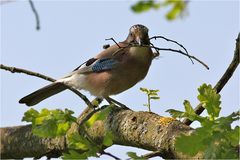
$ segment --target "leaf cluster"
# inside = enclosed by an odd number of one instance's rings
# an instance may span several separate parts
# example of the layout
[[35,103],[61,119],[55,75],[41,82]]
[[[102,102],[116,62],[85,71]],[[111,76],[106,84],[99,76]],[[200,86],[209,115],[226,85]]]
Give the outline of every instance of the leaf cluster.
[[34,134],[41,137],[53,137],[65,135],[68,130],[70,127],[72,122],[76,122],[76,117],[72,116],[72,115],[74,112],[70,110],[66,109],[63,111],[59,109],[51,110],[49,110],[45,108],[43,109],[39,112],[36,110],[32,108],[25,112],[22,120],[22,121],[31,122],[32,124],[32,130],[33,134]]
[[181,136],[176,139],[175,146],[177,150],[183,153],[194,157],[197,153],[202,152],[204,153],[204,158],[209,158],[213,159],[220,158],[238,158],[237,150],[239,145],[239,125],[232,129],[231,124],[235,121],[239,120],[240,112],[235,112],[228,116],[224,117],[218,117],[221,109],[220,104],[221,104],[220,97],[212,87],[213,86],[204,84],[198,88],[199,96],[198,94],[198,99],[202,105],[207,111],[208,115],[206,116],[200,116],[196,114],[194,110],[189,101],[185,100],[183,104],[184,104],[185,110],[184,112],[176,110],[171,109],[167,111],[175,118],[187,118],[192,121],[196,121],[200,122],[201,126],[194,131],[190,136],[184,135]]
[[[73,133],[67,136],[68,144],[68,149],[69,149],[68,153],[64,153],[63,156],[64,159],[86,159],[89,157],[98,157],[98,154],[96,153],[101,153],[104,147],[108,147],[112,145],[113,143],[113,136],[112,132],[107,130],[105,133],[105,136],[102,142],[102,144],[97,144],[94,142],[87,136],[80,135],[79,133]],[[103,107],[104,109],[96,113],[89,118],[88,121],[86,121],[84,125],[88,128],[90,128],[94,125],[96,121],[100,120],[104,120],[110,112],[111,111],[113,106],[111,105]]]
[[[63,159],[86,159],[89,157],[98,157],[97,153],[101,153],[104,147],[110,147],[113,143],[113,136],[110,131],[106,131],[105,136],[101,144],[96,144],[88,137],[81,135],[77,132],[67,135],[67,131],[69,130],[72,123],[77,123],[77,118],[71,115],[75,112],[67,109],[63,111],[59,109],[51,110],[43,109],[39,112],[36,110],[31,108],[23,115],[22,121],[31,122],[32,124],[32,132],[36,135],[42,137],[46,137],[51,138],[59,136],[66,136],[68,144],[68,149],[67,153],[63,153]],[[103,106],[103,109],[96,113],[91,116],[83,125],[88,128],[92,127],[96,121],[100,120],[104,120],[112,109],[112,105],[108,106]],[[80,127],[84,133],[84,128],[80,126]]]
[[152,9],[156,9],[155,10],[162,8],[160,7],[166,7],[170,6],[171,7],[170,11],[168,11],[166,15],[166,19],[170,20],[174,20],[175,19],[183,13],[186,8],[187,4],[187,2],[183,0],[165,0],[161,2],[152,0],[141,0],[135,3],[135,4],[131,6],[132,11],[136,13],[140,13],[148,11]]

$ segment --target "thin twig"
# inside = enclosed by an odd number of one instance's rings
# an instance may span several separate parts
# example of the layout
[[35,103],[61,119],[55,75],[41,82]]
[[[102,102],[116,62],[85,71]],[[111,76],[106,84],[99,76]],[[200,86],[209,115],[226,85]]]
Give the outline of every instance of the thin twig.
[[[157,55],[154,55],[153,59],[154,58],[158,55],[160,50],[165,51],[169,51],[179,53],[183,55],[189,57],[187,58],[193,59],[200,63],[201,64],[207,69],[209,70],[209,68],[207,64],[205,64],[205,63],[194,56],[191,55],[180,50],[177,50],[169,48],[163,48],[155,47],[151,42],[150,45],[143,45],[139,46],[138,44],[130,43],[125,43],[128,44],[127,46],[119,48],[122,49],[132,47],[138,46],[139,47],[147,47],[155,49],[157,51]],[[108,40],[112,40],[114,39],[110,39]],[[115,51],[117,52],[120,50]]]
[[33,13],[34,13],[36,21],[36,30],[40,30],[40,19],[38,13],[32,0],[29,0],[29,3]]
[[149,47],[159,50],[163,51],[167,51],[176,52],[186,56],[190,58],[195,60],[201,64],[207,69],[209,70],[209,68],[207,64],[205,64],[205,63],[194,56],[188,54],[183,52],[184,51],[178,50],[177,50],[169,48],[160,48],[153,46],[149,46]]
[[104,40],[111,40],[120,48],[122,48],[115,40],[114,38],[109,38]]
[[[160,38],[170,42],[172,42],[176,44],[182,48],[183,48],[187,55],[189,55],[189,54],[186,48],[181,44],[174,40],[169,39],[163,36],[154,36],[149,39],[149,40],[153,39],[157,40],[156,39]],[[190,56],[189,57],[191,61],[193,65],[194,63]]]
[[52,78],[39,73],[23,69],[19,68],[6,66],[2,64],[0,65],[0,69],[5,69],[3,70],[9,71],[13,73],[22,73],[33,76],[49,81],[53,82],[56,81],[56,80]]
[[107,155],[115,159],[116,160],[121,160],[121,159],[112,154],[108,152],[103,151],[99,154],[104,155],[102,154]]
[[147,159],[159,156],[161,156],[161,153],[163,152],[159,151],[154,151],[150,153],[148,153],[146,154],[141,156],[141,158]]
[[90,101],[89,101],[87,97],[77,90],[71,86],[68,85],[64,83],[63,84],[68,87],[68,89],[75,93],[76,94],[90,107],[94,108],[94,107]]
[[[0,69],[5,69],[3,70],[9,71],[13,73],[22,73],[33,76],[41,78],[45,80],[51,81],[52,82],[56,81],[56,80],[52,78],[39,73],[23,69],[19,68],[6,66],[2,64],[0,65]],[[68,85],[64,84],[64,85],[68,87],[68,89],[75,93],[76,94],[90,107],[94,108],[94,107],[90,101],[88,100],[86,96],[79,92],[79,91]]]
[[[236,45],[234,53],[234,57],[233,57],[232,61],[225,72],[221,78],[217,83],[214,88],[218,94],[222,89],[232,76],[234,72],[239,64],[239,51],[240,45],[239,41],[240,37],[240,33],[239,32],[238,37],[236,40]],[[199,115],[203,112],[205,108],[200,104],[195,108],[195,113]],[[188,119],[184,119],[183,122],[184,123],[187,125],[189,125],[193,122],[192,121]]]
[[[84,118],[84,120],[83,118],[79,124],[77,124],[81,127],[87,120],[89,120],[92,116],[93,115],[97,112],[106,108],[108,106],[106,105],[104,106],[100,107],[102,108],[97,108],[88,113]],[[94,100],[98,99],[99,103],[100,104],[103,100],[104,99],[98,98],[97,98]]]

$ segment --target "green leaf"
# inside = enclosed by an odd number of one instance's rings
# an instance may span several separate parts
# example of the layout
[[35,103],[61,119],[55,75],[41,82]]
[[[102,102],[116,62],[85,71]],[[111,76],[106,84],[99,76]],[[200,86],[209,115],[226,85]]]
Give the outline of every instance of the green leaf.
[[83,137],[78,133],[73,133],[67,136],[68,142],[68,147],[72,149],[89,150],[87,149],[91,148],[92,145],[91,144],[87,139]]
[[88,121],[85,122],[87,123],[85,123],[88,128],[89,128],[94,125],[95,122],[99,120],[104,120],[109,114],[112,110],[112,107],[114,106],[110,105],[108,106],[102,110],[98,112],[91,116]]
[[145,159],[139,156],[136,156],[138,155],[134,152],[127,152],[127,155],[134,160],[145,160]]
[[58,109],[54,110],[43,109],[39,112],[33,109],[29,109],[28,111],[24,113],[24,118],[23,116],[22,121],[32,122],[32,132],[36,135],[40,136],[41,137],[54,137],[63,135],[67,132],[71,125],[71,123],[76,121],[76,118],[72,116],[73,112],[67,109],[64,111]]
[[37,118],[36,116],[33,122],[34,122],[34,125],[39,125],[43,123],[43,121],[49,119],[51,115],[50,116],[50,111],[47,109],[42,109],[41,111],[37,116]]
[[185,100],[184,103],[185,108],[185,112],[178,111],[172,109],[167,111],[174,117],[185,117],[193,121],[197,120],[200,122],[202,127],[198,128],[189,136],[185,135],[176,138],[175,144],[176,150],[188,155],[193,156],[202,151],[205,159],[234,159],[238,158],[238,154],[235,149],[239,146],[239,136],[240,132],[239,130],[239,126],[236,126],[233,130],[231,126],[233,122],[239,120],[240,112],[235,112],[230,115],[226,117],[222,117],[218,118],[220,110],[221,110],[220,105],[221,104],[220,97],[212,87],[213,86],[204,84],[198,88],[199,93],[198,98],[201,103],[207,110],[208,116],[204,117],[197,115],[189,102]]
[[205,150],[204,157],[204,158],[209,159],[234,159],[238,158],[238,153],[237,155],[236,148],[238,146],[231,146],[231,143],[223,136],[225,135],[219,132],[215,132],[211,139],[211,140],[208,141],[208,144]]
[[150,92],[149,95],[152,96],[157,96],[158,94],[154,92]]
[[147,93],[148,95],[149,91],[147,88],[146,88],[140,88],[141,91]]
[[190,115],[195,115],[195,112],[193,108],[188,100],[185,100],[183,104],[184,104],[185,108],[185,111]]
[[184,11],[186,7],[186,3],[182,0],[172,1],[173,0],[168,0],[164,2],[167,2],[163,5],[173,5],[172,9],[166,14],[166,18],[169,20],[173,20],[177,18],[177,16],[178,16]]
[[63,123],[58,123],[57,126],[56,135],[62,135],[66,134],[66,133],[70,127],[71,123],[67,122]]
[[69,150],[70,149],[69,153],[64,153],[63,156],[64,159],[87,159],[89,157],[97,157],[97,153],[101,148],[95,144],[90,142],[86,138],[82,136],[78,133],[73,133],[67,136],[68,145]]
[[24,113],[24,115],[22,119],[22,121],[31,122],[33,122],[35,118],[39,115],[39,112],[32,108],[30,109]]
[[160,5],[160,3],[157,3],[152,0],[149,0],[145,1],[141,0],[135,4],[131,7],[132,11],[136,12],[134,13],[139,13],[149,11],[151,9],[159,9]]
[[189,101],[185,100],[183,104],[184,104],[185,109],[186,113],[185,111],[185,116],[191,120],[191,121],[198,120],[197,118],[200,118],[195,112]]
[[167,113],[168,111],[170,115],[174,118],[181,118],[185,117],[185,112],[180,111],[172,109],[167,109],[169,110],[166,110]]
[[208,85],[204,84],[198,88],[199,93],[198,97],[197,97],[199,101],[203,104],[203,106],[207,111],[210,116],[211,120],[219,116],[219,113],[221,109],[220,105],[221,103],[220,98],[221,96],[215,92],[217,91],[213,89],[211,85]]
[[77,121],[77,118],[71,115],[75,113],[74,112],[68,109],[65,109],[65,112],[64,117],[66,121],[75,122]]
[[157,100],[161,98],[159,97],[150,97],[150,99],[152,99]]
[[63,153],[63,157],[61,158],[66,159],[88,159],[90,157],[97,157],[98,148],[93,146],[91,146],[93,147],[88,150],[82,153],[82,151],[78,152],[77,150],[69,150],[68,153]]
[[185,154],[192,156],[196,155],[199,151],[203,151],[206,147],[206,146],[203,142],[207,136],[208,138],[210,134],[208,130],[201,128],[197,128],[194,133],[193,133],[189,136],[183,135],[181,136],[176,138],[175,146],[177,150]]
[[184,102],[185,110],[186,111],[184,115],[186,117],[192,121],[195,121],[196,120],[200,122],[201,123],[206,123],[206,118],[204,118],[196,114],[194,110],[189,101],[185,100]]
[[160,91],[158,90],[150,90],[149,89],[150,93],[156,93]]
[[233,147],[234,145],[236,148],[238,144],[239,145],[240,142],[239,141],[240,130],[239,126],[236,126],[234,129],[228,132],[226,132],[226,136],[229,141]]
[[69,150],[68,153],[63,153],[63,157],[61,158],[66,159],[82,159],[80,158],[85,159],[88,157],[83,157],[83,155],[82,154],[77,152],[78,151],[73,150]]
[[113,143],[113,135],[111,131],[107,131],[105,136],[103,140],[103,144],[108,147],[112,145]]

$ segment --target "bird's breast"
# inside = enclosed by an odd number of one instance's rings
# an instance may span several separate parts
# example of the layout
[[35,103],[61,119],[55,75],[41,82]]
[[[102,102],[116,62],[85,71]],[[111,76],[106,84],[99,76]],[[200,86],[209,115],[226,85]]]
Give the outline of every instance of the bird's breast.
[[152,52],[150,48],[144,47],[131,47],[126,51],[120,59],[119,63],[117,67],[111,70],[98,73],[91,73],[86,76],[87,85],[86,85],[85,89],[89,91],[94,95],[102,97],[105,97],[110,95],[114,95],[122,92],[132,87],[146,76],[150,66],[152,59]]
[[152,57],[152,50],[148,47],[144,47],[138,46],[136,47],[130,47],[129,52],[129,56],[133,59],[137,60],[141,62],[145,62],[150,60]]

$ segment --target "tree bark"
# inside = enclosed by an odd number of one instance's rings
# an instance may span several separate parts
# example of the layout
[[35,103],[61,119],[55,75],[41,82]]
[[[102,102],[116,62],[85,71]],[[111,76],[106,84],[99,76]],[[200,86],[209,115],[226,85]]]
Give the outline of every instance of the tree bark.
[[[149,112],[136,112],[129,110],[120,109],[115,107],[104,121],[96,121],[94,125],[90,128],[86,128],[85,132],[97,143],[101,144],[106,130],[112,131],[114,139],[113,140],[114,144],[137,147],[153,151],[160,151],[160,156],[164,158],[191,158],[178,153],[174,148],[174,144],[175,138],[181,134],[190,134],[193,130],[192,128],[174,119],[166,117],[162,117],[156,114]],[[0,130],[1,134],[1,158],[15,158],[36,157],[38,158],[43,156],[52,157],[59,157],[63,152],[67,150],[66,146],[67,142],[65,137],[51,138],[42,138],[32,135],[30,124],[25,126],[21,126],[1,128]],[[88,113],[92,112],[93,109],[87,108],[78,118],[79,123],[85,118]],[[78,131],[79,129],[77,124],[73,124],[69,132],[70,133]],[[202,158],[200,154],[197,158]]]

